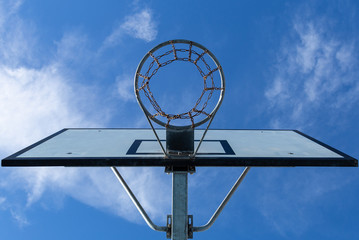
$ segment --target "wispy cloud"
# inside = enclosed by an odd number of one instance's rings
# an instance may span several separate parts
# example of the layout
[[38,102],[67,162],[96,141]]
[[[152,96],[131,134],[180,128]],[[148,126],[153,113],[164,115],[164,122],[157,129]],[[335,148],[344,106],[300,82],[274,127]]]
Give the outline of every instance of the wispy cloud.
[[89,50],[88,45],[88,39],[86,35],[79,31],[74,30],[70,32],[65,32],[61,39],[55,42],[56,44],[56,48],[55,63],[57,64],[72,65],[76,64],[77,67],[79,64],[84,65],[90,61],[90,59],[94,57],[94,54]]
[[29,225],[29,222],[24,214],[24,212],[15,205],[9,201],[6,197],[0,197],[0,211],[8,211],[12,217],[12,220],[16,222],[19,227],[21,227],[21,228],[26,226]]
[[124,22],[119,23],[109,36],[105,39],[103,47],[104,48],[110,47],[118,44],[122,39],[123,35],[128,35],[134,38],[140,39],[148,42],[152,41],[156,38],[158,31],[156,22],[154,21],[152,11],[149,9],[145,9],[141,11],[132,15],[127,16]]
[[11,210],[11,215],[16,222],[17,222],[20,227],[25,227],[23,226],[29,225],[29,223],[26,217],[27,216],[25,216],[18,211]]
[[23,2],[22,0],[11,0],[9,1],[3,2],[0,6],[0,29],[4,29],[6,26],[6,24],[5,24],[8,20],[10,18],[17,14],[18,9],[20,8]]
[[[355,40],[347,39],[341,37],[330,31],[324,20],[320,21],[312,18],[303,18],[297,17],[293,22],[292,36],[284,38],[282,48],[280,51],[276,65],[276,72],[271,83],[265,92],[265,96],[269,100],[273,117],[272,121],[272,125],[276,127],[304,127],[313,124],[313,120],[311,116],[319,111],[324,113],[328,113],[334,111],[346,111],[351,109],[359,102],[359,84],[356,80],[359,76],[355,68],[357,64],[357,54],[358,50],[355,44]],[[329,115],[327,120],[332,121],[331,116]]]
[[9,65],[15,66],[22,62],[28,63],[32,61],[31,57],[33,53],[36,40],[35,36],[33,35],[35,30],[31,22],[26,22],[17,16],[17,13],[23,2],[19,0],[14,0],[12,1],[5,1],[0,4],[0,62],[5,63]]
[[[331,169],[327,171],[323,170],[318,175],[318,170],[314,169],[272,169],[262,170],[257,176],[260,183],[260,188],[255,192],[254,201],[255,206],[265,218],[269,225],[273,226],[276,231],[281,235],[288,238],[291,236],[300,236],[304,233],[311,227],[321,221],[321,213],[328,210],[324,208],[325,199],[330,198],[336,195],[340,189],[356,180],[347,176],[347,174],[339,169]],[[312,213],[315,208],[315,215]],[[320,205],[321,209],[317,210]]]
[[133,81],[134,81],[132,77],[125,75],[120,75],[122,76],[117,76],[116,80],[117,86],[117,91],[119,95],[120,98],[125,101],[136,101],[136,100],[133,87]]
[[136,38],[144,40],[149,42],[150,41],[154,40],[157,35],[156,24],[153,19],[152,14],[152,12],[148,9],[146,9],[142,11],[126,18],[126,20],[121,26],[126,32],[128,34]]

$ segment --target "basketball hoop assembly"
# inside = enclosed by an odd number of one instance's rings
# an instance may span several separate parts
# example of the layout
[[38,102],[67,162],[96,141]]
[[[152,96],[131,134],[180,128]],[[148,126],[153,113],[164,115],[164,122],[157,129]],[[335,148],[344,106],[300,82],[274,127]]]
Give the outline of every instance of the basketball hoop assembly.
[[[137,69],[135,76],[135,92],[139,105],[145,114],[148,121],[164,154],[169,158],[178,158],[179,161],[184,158],[194,159],[214,117],[222,102],[225,90],[225,82],[223,70],[215,56],[207,49],[203,46],[192,41],[184,40],[173,40],[162,43],[155,47],[146,54],[141,61]],[[151,80],[161,68],[173,63],[177,61],[182,61],[191,63],[195,65],[203,79],[203,88],[202,92],[192,108],[185,112],[175,114],[164,112],[155,99],[150,86]],[[172,215],[168,216],[168,222],[167,237],[173,239],[180,240],[192,238],[194,231],[203,231],[209,228],[214,222],[222,210],[249,170],[247,166],[242,174],[210,220],[206,225],[199,227],[193,227],[193,216],[187,214],[188,196],[188,181],[187,176],[188,172],[194,172],[194,168],[188,166],[185,168],[166,168],[166,171],[172,172],[173,178]],[[194,128],[209,121],[196,149],[194,149]],[[165,150],[151,121],[152,121],[166,128],[166,150]],[[215,91],[220,91],[217,103],[212,111],[208,112],[206,108]],[[190,125],[173,125],[171,121],[179,119],[185,120],[190,119]],[[153,107],[153,111],[149,111],[143,104],[142,96],[146,97]],[[214,62],[214,68],[205,60],[205,55],[209,56],[210,60]],[[169,46],[169,50],[157,55],[158,50]],[[219,71],[219,84],[217,83],[214,74]],[[141,70],[148,60],[149,62],[147,70]],[[116,170],[115,174],[120,174]],[[166,120],[165,123],[161,118]]]
[[[213,119],[222,102],[225,90],[225,82],[223,70],[215,56],[205,47],[195,42],[181,39],[179,40],[173,40],[162,43],[150,50],[143,58],[137,68],[134,81],[136,98],[148,121],[165,156],[180,161],[184,159],[190,159],[194,160]],[[193,107],[184,112],[178,113],[168,113],[163,110],[156,100],[154,95],[151,90],[151,82],[156,77],[156,73],[170,64],[174,64],[179,61],[186,62],[193,64],[201,75],[203,83],[203,89]],[[192,173],[196,170],[191,166],[181,166],[183,167],[166,166],[166,171],[172,173],[172,215],[167,216],[167,237],[176,240],[184,240],[193,237],[193,232],[206,230],[211,226],[236,188],[234,188],[218,209],[207,225],[200,227],[193,227],[193,216],[188,214],[188,173]],[[166,151],[160,139],[151,121],[152,121],[166,128]],[[194,129],[207,122],[207,126],[195,150],[194,146]],[[219,92],[217,101],[212,112],[206,109],[210,101],[213,101],[214,93]],[[172,124],[176,120],[190,120],[189,124]],[[113,168],[114,172],[118,177],[123,186],[126,186],[117,169]],[[143,102],[144,98],[148,100],[153,109],[147,109]],[[236,186],[238,186],[250,168],[246,168]],[[160,227],[151,225],[152,229],[165,229]],[[131,198],[137,207],[138,201],[132,197]],[[145,212],[141,214],[146,219],[147,214]],[[142,206],[137,208],[143,212]]]

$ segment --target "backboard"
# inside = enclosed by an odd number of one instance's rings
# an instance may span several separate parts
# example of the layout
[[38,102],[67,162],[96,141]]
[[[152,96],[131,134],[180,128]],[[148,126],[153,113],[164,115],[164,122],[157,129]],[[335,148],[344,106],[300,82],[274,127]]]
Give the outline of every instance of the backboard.
[[[358,166],[357,160],[323,143],[296,130],[223,130],[217,129],[208,131],[194,159],[184,158],[169,158],[164,155],[151,129],[83,129],[64,129],[12,155],[2,160],[2,166],[113,166],[281,166],[285,167],[304,166]],[[164,144],[166,137],[166,129],[156,129],[159,138]],[[195,130],[195,146],[199,142],[204,130]]]

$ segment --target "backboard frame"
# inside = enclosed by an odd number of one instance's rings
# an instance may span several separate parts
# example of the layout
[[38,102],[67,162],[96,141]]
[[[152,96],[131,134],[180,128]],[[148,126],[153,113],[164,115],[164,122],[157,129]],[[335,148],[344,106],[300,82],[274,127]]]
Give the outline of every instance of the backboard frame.
[[[3,159],[1,163],[3,167],[37,167],[41,166],[46,167],[56,166],[73,167],[106,167],[110,166],[127,167],[218,167],[293,167],[297,166],[306,167],[333,167],[337,166],[348,167],[358,167],[358,160],[320,141],[297,130],[281,129],[275,129],[274,131],[292,131],[329,150],[341,156],[339,157],[329,157],[325,158],[321,157],[255,157],[220,157],[216,156],[212,157],[209,155],[203,156],[199,153],[194,159],[182,158],[184,157],[172,158],[165,157],[162,153],[157,156],[145,157],[137,157],[135,153],[126,157],[71,157],[18,157],[22,154],[69,130],[109,130],[109,128],[65,128],[15,153]],[[273,131],[270,129],[230,129],[229,131],[239,130],[240,131],[251,131],[255,130],[262,131]],[[118,128],[114,128],[111,130],[125,130]],[[136,129],[139,130],[151,130],[149,129]],[[217,130],[229,130],[227,129],[214,129]],[[135,129],[126,129],[129,130],[137,130]]]

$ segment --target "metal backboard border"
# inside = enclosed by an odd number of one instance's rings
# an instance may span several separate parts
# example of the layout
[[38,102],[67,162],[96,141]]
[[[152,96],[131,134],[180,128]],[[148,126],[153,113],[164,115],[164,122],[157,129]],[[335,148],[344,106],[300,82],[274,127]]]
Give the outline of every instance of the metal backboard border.
[[[279,129],[274,131],[293,131],[314,142],[332,151],[341,157],[329,157],[325,158],[321,157],[246,157],[212,157],[209,155],[205,156],[198,154],[195,159],[187,159],[183,158],[177,159],[173,158],[169,159],[160,154],[155,156],[147,157],[139,157],[135,154],[127,157],[119,156],[121,157],[53,157],[49,158],[45,157],[17,157],[20,155],[68,130],[105,130],[110,128],[65,128],[17,152],[2,160],[2,166],[35,166],[54,166],[77,167],[104,166],[134,167],[138,166],[157,167],[177,166],[180,167],[186,166],[211,167],[236,167],[245,166],[266,167],[273,166],[284,167],[307,166],[318,167],[343,166],[352,167],[358,166],[358,160],[332,147],[297,130]],[[234,130],[261,130],[265,131],[274,129],[231,129]],[[214,129],[218,131],[223,129]]]

